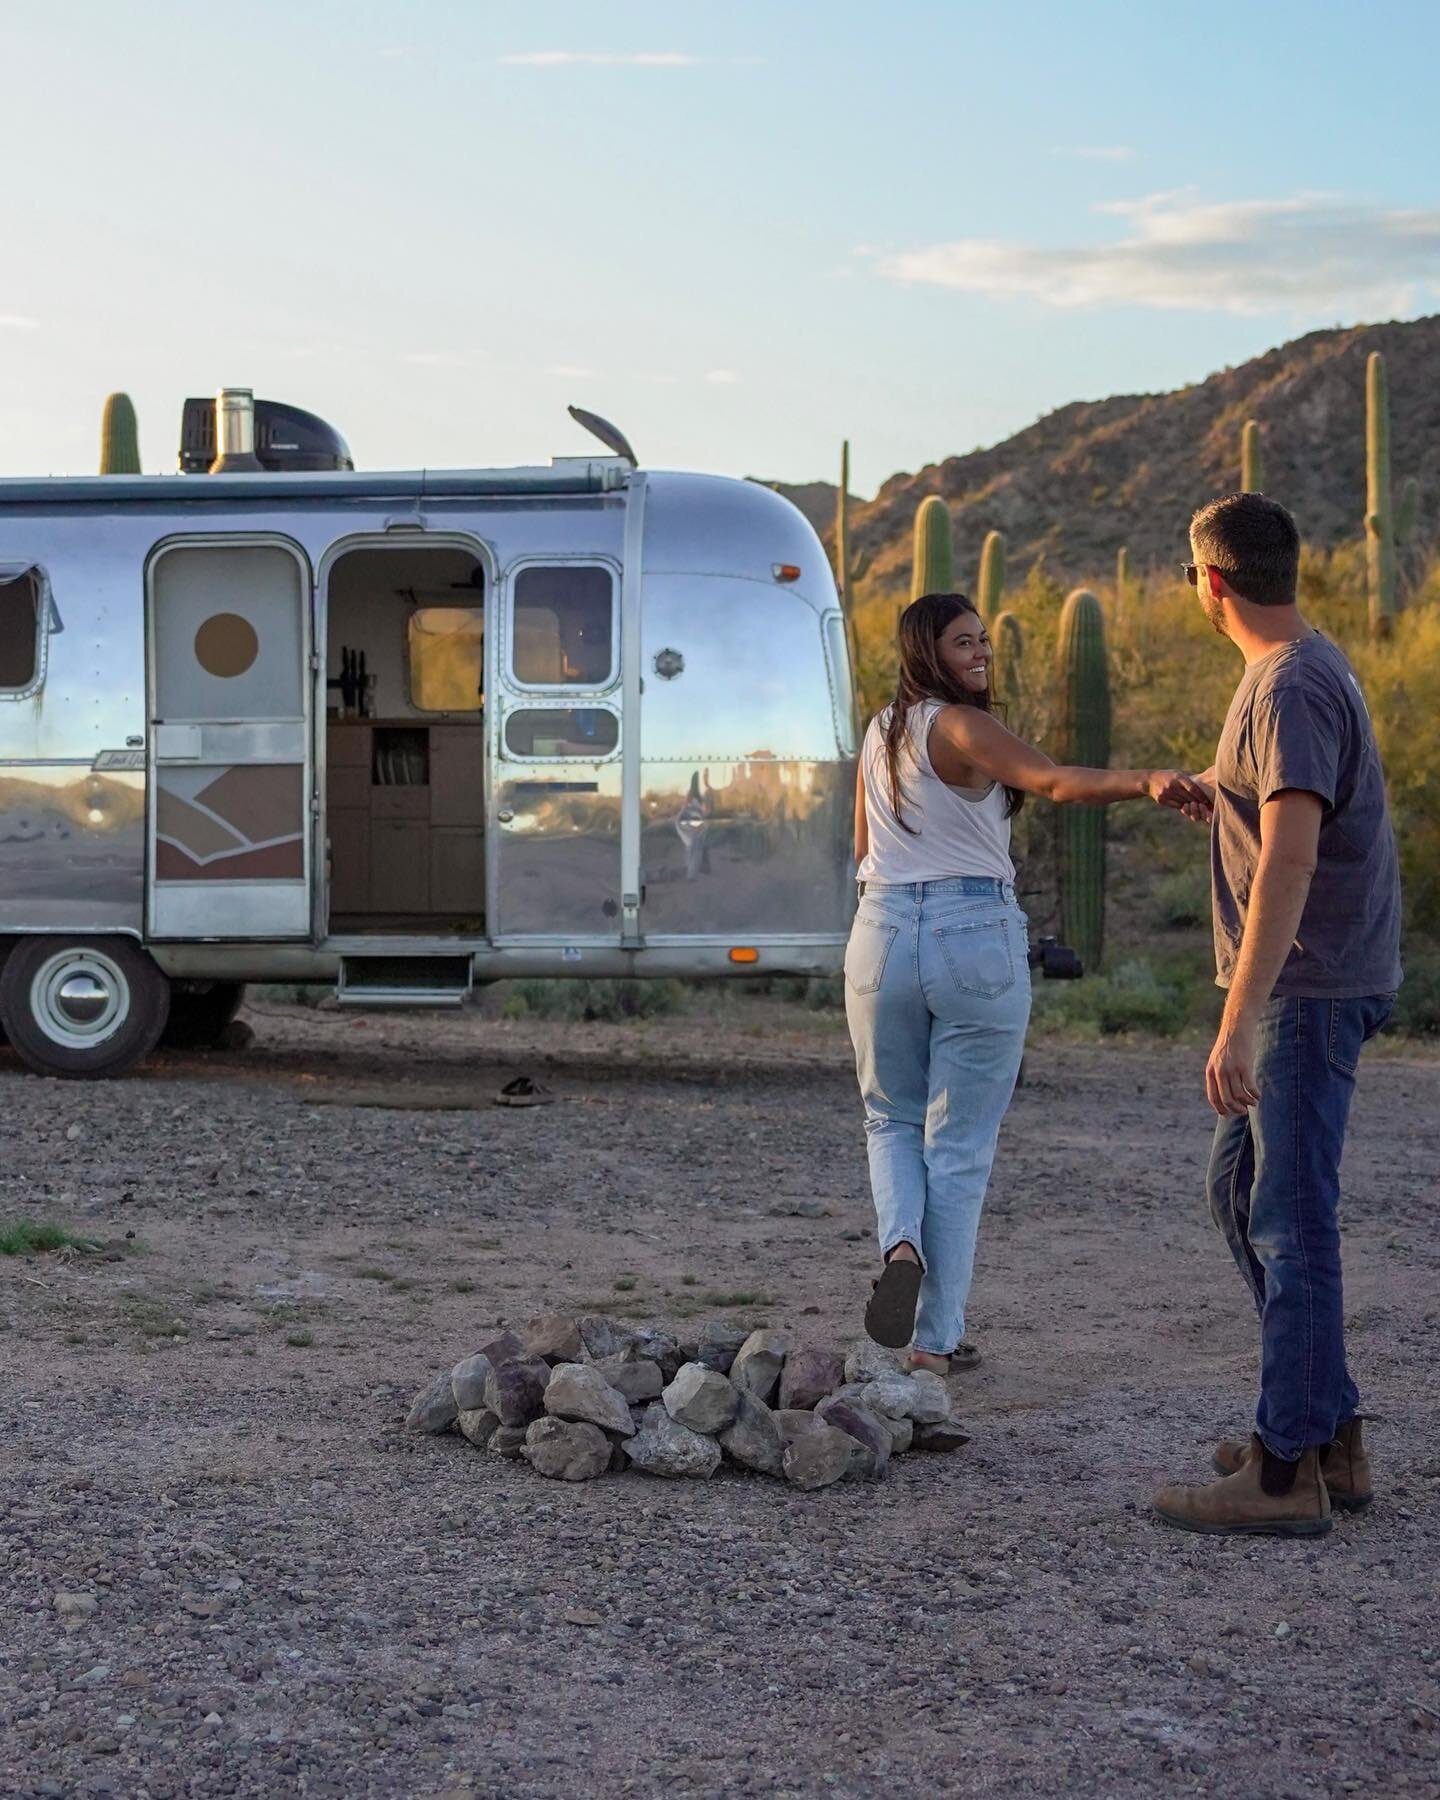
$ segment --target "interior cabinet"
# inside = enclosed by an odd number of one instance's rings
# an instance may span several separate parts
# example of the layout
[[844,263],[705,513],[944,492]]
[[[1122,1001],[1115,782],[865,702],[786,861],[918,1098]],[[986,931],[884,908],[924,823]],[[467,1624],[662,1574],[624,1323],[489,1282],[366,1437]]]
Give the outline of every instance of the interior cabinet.
[[370,911],[377,913],[422,913],[430,910],[429,847],[429,825],[425,820],[373,819],[370,826]]
[[480,727],[365,721],[330,722],[327,735],[327,824],[331,856],[331,912],[338,915],[433,914],[479,919],[484,914],[484,736]]

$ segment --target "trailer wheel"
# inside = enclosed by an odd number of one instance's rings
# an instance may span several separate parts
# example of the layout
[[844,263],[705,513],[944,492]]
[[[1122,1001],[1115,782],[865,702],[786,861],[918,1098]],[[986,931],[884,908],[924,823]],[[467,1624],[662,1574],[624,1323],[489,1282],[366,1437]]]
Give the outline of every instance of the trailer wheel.
[[22,939],[13,947],[0,974],[0,1023],[17,1053],[33,1069],[42,1074],[74,1078],[95,1078],[120,1074],[147,1055],[157,1044],[169,1014],[169,985],[149,956],[129,939],[117,936],[95,939],[44,937]]
[[172,983],[168,1019],[159,1042],[163,1048],[198,1049],[215,1047],[223,1031],[234,1019],[244,999],[244,984],[230,982],[213,982],[202,990],[184,988]]

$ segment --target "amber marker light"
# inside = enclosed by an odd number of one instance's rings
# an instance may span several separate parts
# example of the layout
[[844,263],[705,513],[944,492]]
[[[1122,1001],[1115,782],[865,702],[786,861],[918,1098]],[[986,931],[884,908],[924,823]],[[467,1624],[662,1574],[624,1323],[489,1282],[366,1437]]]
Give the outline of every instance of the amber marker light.
[[753,947],[732,947],[729,952],[729,959],[732,963],[741,964],[756,964],[759,960],[759,950]]
[[775,580],[782,583],[792,583],[800,578],[801,572],[800,566],[786,563],[777,563],[772,565],[772,573]]

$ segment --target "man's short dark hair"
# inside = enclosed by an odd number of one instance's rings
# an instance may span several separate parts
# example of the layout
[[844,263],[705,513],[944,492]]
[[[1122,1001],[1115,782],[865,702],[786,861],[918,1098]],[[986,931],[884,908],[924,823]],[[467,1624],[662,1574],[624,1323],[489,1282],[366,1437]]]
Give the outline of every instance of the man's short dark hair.
[[1194,514],[1189,528],[1195,559],[1218,570],[1238,596],[1255,605],[1291,605],[1297,600],[1300,536],[1292,514],[1280,503],[1254,492],[1231,494],[1208,503]]

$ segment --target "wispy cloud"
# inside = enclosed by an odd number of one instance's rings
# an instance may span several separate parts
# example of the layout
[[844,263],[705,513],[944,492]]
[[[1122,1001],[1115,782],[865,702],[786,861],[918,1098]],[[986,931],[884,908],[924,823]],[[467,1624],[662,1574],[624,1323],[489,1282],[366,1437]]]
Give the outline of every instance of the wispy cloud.
[[0,329],[7,329],[23,331],[33,331],[39,329],[39,322],[32,318],[16,314],[0,313]]
[[877,273],[896,282],[933,285],[993,298],[1027,298],[1058,308],[1119,305],[1257,315],[1278,313],[1327,318],[1409,312],[1440,289],[1440,209],[1389,209],[1331,194],[1303,194],[1288,200],[1201,203],[1188,193],[1161,194],[1094,207],[1093,211],[1121,221],[1125,234],[1112,242],[1049,246],[971,238],[874,256]]
[[1121,163],[1133,160],[1137,153],[1134,147],[1121,145],[1106,146],[1056,146],[1051,153],[1059,157],[1109,163]]
[[718,368],[707,372],[704,378],[707,384],[718,386],[736,385],[740,379],[733,370]]
[[501,65],[549,68],[570,66],[674,68],[697,67],[702,59],[690,54],[679,52],[632,52],[628,53],[565,51],[556,50],[509,54],[497,58]]

